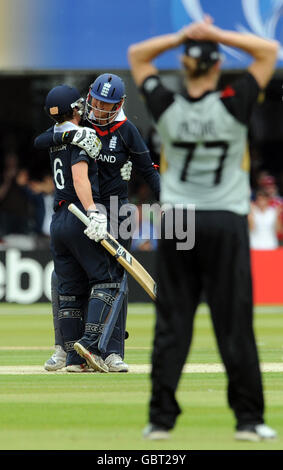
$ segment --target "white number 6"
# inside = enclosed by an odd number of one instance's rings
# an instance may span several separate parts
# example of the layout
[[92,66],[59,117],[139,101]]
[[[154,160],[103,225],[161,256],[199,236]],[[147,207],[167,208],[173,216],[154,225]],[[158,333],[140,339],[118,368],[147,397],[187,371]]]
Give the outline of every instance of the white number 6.
[[[61,167],[63,166],[62,162],[60,158],[56,158],[54,161],[54,178],[56,186],[59,189],[64,189],[64,182],[65,184],[63,172],[61,168],[59,168],[56,167],[59,165]],[[61,177],[58,179],[59,175]]]

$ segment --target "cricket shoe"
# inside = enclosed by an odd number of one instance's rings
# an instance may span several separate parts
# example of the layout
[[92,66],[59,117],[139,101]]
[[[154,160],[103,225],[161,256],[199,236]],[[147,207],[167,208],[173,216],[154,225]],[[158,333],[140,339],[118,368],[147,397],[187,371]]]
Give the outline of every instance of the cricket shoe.
[[129,368],[128,364],[127,364],[122,360],[121,356],[115,353],[111,353],[105,360],[105,364],[108,366],[109,372],[128,372]]
[[84,364],[80,364],[68,365],[66,368],[67,372],[76,373],[90,372],[94,372],[94,370],[89,367],[87,363],[82,363]]
[[165,440],[169,438],[169,434],[168,430],[164,427],[150,423],[144,428],[143,433],[143,437],[148,440]]
[[108,367],[105,363],[101,357],[87,350],[81,343],[77,342],[74,345],[74,347],[75,351],[82,357],[86,359],[87,363],[90,368],[94,369],[94,371],[105,372],[105,373],[109,371]]
[[235,434],[235,439],[238,440],[257,442],[263,440],[272,440],[276,439],[277,435],[276,431],[264,424],[258,424],[256,425],[243,425],[238,427]]
[[66,365],[66,353],[60,345],[55,345],[55,351],[51,358],[46,361],[44,365],[44,368],[48,371],[55,371],[64,368]]

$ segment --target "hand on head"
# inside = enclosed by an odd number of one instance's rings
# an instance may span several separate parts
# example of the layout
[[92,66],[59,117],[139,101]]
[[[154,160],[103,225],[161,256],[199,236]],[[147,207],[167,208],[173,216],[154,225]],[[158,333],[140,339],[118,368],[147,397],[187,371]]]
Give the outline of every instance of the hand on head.
[[185,27],[180,30],[179,34],[183,41],[187,39],[199,40],[212,41],[218,42],[219,40],[221,29],[213,25],[213,19],[210,15],[205,15],[202,22],[194,22]]

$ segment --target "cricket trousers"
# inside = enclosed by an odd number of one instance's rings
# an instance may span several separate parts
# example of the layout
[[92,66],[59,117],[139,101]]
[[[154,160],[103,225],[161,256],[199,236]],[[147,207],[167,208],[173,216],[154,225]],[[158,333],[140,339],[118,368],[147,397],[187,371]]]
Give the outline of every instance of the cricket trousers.
[[169,429],[173,428],[181,411],[175,395],[184,364],[188,355],[192,338],[194,316],[203,292],[209,307],[217,343],[228,376],[228,402],[235,415],[237,425],[263,423],[264,401],[261,375],[253,325],[252,281],[251,277],[249,239],[247,218],[227,211],[195,211],[195,244],[192,249],[185,251],[176,250],[176,240],[162,238],[159,243],[156,262],[157,272],[157,285],[156,320],[152,358],[152,367],[151,378],[152,386],[149,415],[150,422],[161,425]]
[[[54,269],[57,276],[58,286],[58,305],[59,309],[57,317],[59,327],[67,356],[66,365],[79,364],[84,360],[74,351],[74,343],[83,337],[85,328],[97,331],[103,327],[104,319],[111,307],[110,302],[112,298],[110,294],[109,284],[116,284],[119,280],[113,260],[107,251],[99,244],[89,239],[84,233],[85,227],[80,220],[68,211],[67,204],[63,204],[53,215],[50,229],[51,235],[51,248],[54,264]],[[89,297],[90,288],[97,284],[102,285],[97,296]],[[99,335],[95,334],[94,340],[98,343]],[[85,322],[86,312],[86,303],[88,299],[86,324]],[[108,298],[108,304],[104,303],[104,298]],[[82,210],[82,205],[78,205]]]
[[[128,300],[128,295],[127,293],[117,321],[117,324],[113,332],[108,344],[106,357],[113,353],[119,354],[124,359],[125,345],[126,323]],[[51,285],[52,299],[53,319],[55,339],[55,345],[60,345],[64,350],[64,342],[60,328],[58,316],[59,308],[58,278],[54,270],[52,276]],[[100,247],[99,249],[104,253],[107,259],[107,263],[112,266],[107,267],[111,274],[111,278],[120,279],[123,277],[124,270],[120,264],[112,257],[106,253],[105,249]],[[118,212],[123,205],[128,203],[128,199],[120,199],[118,203],[117,211],[112,211],[115,213],[111,213],[109,201],[103,201],[102,204],[107,210],[108,219],[113,220],[115,226],[123,221],[126,217],[118,217]],[[83,315],[85,320],[87,316],[87,309],[90,289],[87,281],[87,286],[84,286],[85,296],[85,302],[83,308]],[[126,249],[130,248],[131,239],[123,240],[125,239],[119,237],[119,233],[112,233]],[[96,250],[96,246],[94,241],[89,241],[86,236],[82,232],[83,242],[84,244],[91,243],[92,250]],[[72,286],[72,290],[74,293],[74,286]],[[84,227],[81,231],[83,232]]]

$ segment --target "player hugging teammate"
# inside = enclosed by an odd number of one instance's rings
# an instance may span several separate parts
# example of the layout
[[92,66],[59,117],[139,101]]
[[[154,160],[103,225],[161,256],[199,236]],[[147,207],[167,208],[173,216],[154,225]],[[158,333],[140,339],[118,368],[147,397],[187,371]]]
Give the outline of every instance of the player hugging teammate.
[[[97,208],[100,204],[106,208],[108,220],[119,226],[127,216],[121,216],[121,208],[128,205],[128,181],[130,177],[132,165],[140,173],[151,188],[157,200],[159,199],[159,175],[153,165],[148,149],[136,127],[126,116],[123,109],[126,95],[123,81],[116,75],[107,73],[98,77],[89,88],[83,119],[80,124],[85,126],[78,135],[77,128],[64,128],[65,124],[56,124],[35,139],[35,147],[42,149],[46,148],[51,149],[57,146],[67,145],[68,150],[81,148],[93,153],[94,143],[93,135],[95,132],[102,144],[101,152],[97,152],[95,164],[98,172],[97,190],[99,194],[96,201]],[[67,323],[60,313],[62,309],[61,298],[66,297],[66,292],[62,292],[55,263],[55,271],[52,276],[52,298],[55,338],[55,353],[45,364],[46,370],[58,370],[66,365],[66,341],[62,333],[62,326]],[[124,348],[127,307],[127,297],[126,295],[106,352],[102,358],[105,365],[104,371],[117,372],[128,372],[128,366],[124,361]],[[97,348],[98,342],[106,315],[101,319],[88,319],[89,303],[89,295],[99,297],[95,284],[101,282],[91,280],[88,290],[84,289],[80,318],[87,316],[86,321],[82,320],[82,324],[86,323],[88,330],[97,330],[95,338],[89,341],[90,332],[82,339],[81,346],[85,351],[85,358],[90,362],[88,353],[99,355]],[[106,284],[113,284],[108,293],[110,297],[104,295],[105,310],[109,312],[108,303],[112,304],[113,300],[117,294],[124,270],[114,259],[105,255],[105,265],[111,274]],[[73,363],[68,366],[68,371],[79,372],[89,370],[83,365]],[[66,205],[60,201],[77,202],[68,197],[60,196],[58,201],[59,211],[63,210]],[[116,233],[119,242],[129,250],[130,239],[125,239]],[[56,186],[56,178],[63,169],[57,162],[54,178]],[[110,200],[116,196],[116,210],[111,212]],[[72,348],[81,336],[76,334],[72,341]],[[96,226],[94,235],[99,242]],[[56,192],[60,191],[57,180]],[[51,108],[56,108],[56,103],[52,103]],[[56,206],[55,219],[58,211]],[[82,223],[80,229],[83,234]],[[63,183],[60,179],[59,185]]]

